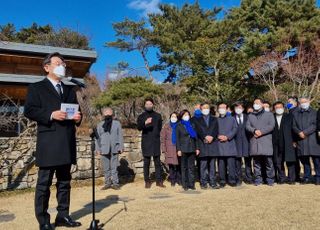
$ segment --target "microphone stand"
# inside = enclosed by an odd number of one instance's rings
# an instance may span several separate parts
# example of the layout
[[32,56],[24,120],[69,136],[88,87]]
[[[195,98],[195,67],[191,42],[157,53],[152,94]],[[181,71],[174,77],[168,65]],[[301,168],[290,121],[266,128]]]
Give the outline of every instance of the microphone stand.
[[79,93],[80,93],[83,104],[84,110],[88,114],[88,118],[90,126],[91,130],[92,128],[92,133],[90,134],[91,140],[91,158],[92,178],[92,220],[88,230],[98,230],[102,229],[102,226],[99,226],[99,220],[95,220],[95,140],[99,140],[99,136],[93,120],[92,113],[92,112],[85,93],[83,89],[84,87],[85,89],[85,85],[81,85],[77,84],[78,85],[80,89]]

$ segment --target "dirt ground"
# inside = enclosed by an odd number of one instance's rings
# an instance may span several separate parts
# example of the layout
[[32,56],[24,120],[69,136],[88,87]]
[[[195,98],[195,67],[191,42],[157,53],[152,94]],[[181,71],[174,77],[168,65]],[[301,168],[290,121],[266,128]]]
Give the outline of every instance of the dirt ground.
[[[143,180],[125,185],[119,191],[111,190],[101,191],[101,185],[96,186],[96,218],[104,225],[103,229],[228,229],[320,229],[320,186],[310,185],[276,185],[272,187],[264,185],[257,187],[250,185],[243,185],[237,188],[227,187],[217,190],[200,190],[198,183],[197,190],[184,192],[180,187],[172,187],[166,182],[167,188],[163,189],[156,187],[154,183],[149,191],[144,188]],[[33,205],[34,191],[29,192],[0,195],[0,229],[10,230],[17,229],[31,230],[39,228],[34,215],[34,209]],[[71,216],[82,222],[82,226],[76,229],[87,229],[91,221],[91,186],[86,186],[72,188],[71,205]],[[54,222],[56,211],[55,191],[53,186],[50,201],[51,222]]]

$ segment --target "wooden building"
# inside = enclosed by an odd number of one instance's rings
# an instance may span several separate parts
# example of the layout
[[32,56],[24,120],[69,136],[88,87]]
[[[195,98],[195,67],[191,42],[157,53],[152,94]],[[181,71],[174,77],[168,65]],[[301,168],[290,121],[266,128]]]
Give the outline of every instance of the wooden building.
[[[0,96],[6,95],[12,99],[13,101],[22,107],[18,111],[23,112],[23,105],[25,100],[28,84],[40,81],[46,77],[42,67],[42,62],[45,56],[53,52],[59,52],[65,59],[67,66],[67,75],[77,79],[78,80],[83,82],[83,78],[88,74],[91,66],[97,60],[97,52],[90,50],[84,50],[47,46],[19,43],[0,41]],[[73,84],[67,81],[64,81],[65,84]]]

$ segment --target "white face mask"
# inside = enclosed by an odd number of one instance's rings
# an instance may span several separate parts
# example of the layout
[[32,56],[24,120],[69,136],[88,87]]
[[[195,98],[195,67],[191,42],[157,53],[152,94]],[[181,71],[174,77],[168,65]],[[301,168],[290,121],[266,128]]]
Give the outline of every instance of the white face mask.
[[176,123],[177,122],[177,118],[175,117],[173,117],[170,119],[171,123]]
[[185,115],[185,117],[184,115],[182,119],[185,121],[189,121],[190,120],[190,116],[189,115]]
[[243,109],[239,108],[235,108],[235,112],[237,115],[241,115],[243,113]]
[[202,112],[202,114],[207,115],[209,115],[210,111],[209,109],[203,109]]
[[284,109],[283,108],[279,108],[275,110],[275,113],[278,115],[282,115],[284,113]]
[[65,77],[66,69],[64,66],[60,65],[58,66],[56,66],[53,71],[53,72],[56,76],[60,78],[64,78]]
[[310,103],[306,102],[305,103],[301,103],[300,106],[301,108],[305,110],[309,109],[310,105]]
[[267,107],[263,109],[267,112],[270,112],[270,108]]
[[226,109],[220,108],[219,110],[218,108],[218,113],[223,116],[226,115],[227,112]]
[[259,104],[254,104],[253,107],[255,111],[258,111],[263,107]]

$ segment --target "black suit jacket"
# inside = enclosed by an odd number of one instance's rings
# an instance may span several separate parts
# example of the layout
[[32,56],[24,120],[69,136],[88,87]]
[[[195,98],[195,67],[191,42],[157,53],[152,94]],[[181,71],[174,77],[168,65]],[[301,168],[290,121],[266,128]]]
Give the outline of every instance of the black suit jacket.
[[276,115],[274,115],[275,119],[275,127],[272,134],[273,147],[274,151],[274,155],[284,154],[285,150],[284,133],[284,125],[287,115],[288,114],[283,114],[282,117],[280,124],[280,128],[277,121]]
[[72,164],[76,164],[76,152],[75,121],[71,120],[59,121],[49,119],[53,111],[60,110],[61,103],[74,103],[78,104],[75,91],[72,86],[67,86],[62,83],[63,91],[63,98],[62,100],[51,82],[46,78],[39,82],[29,85],[26,101],[24,107],[24,113],[26,117],[37,122],[38,127],[37,134],[36,157],[36,165],[40,167],[47,167]]
[[273,143],[274,153],[275,155],[284,154],[283,156],[283,160],[287,162],[295,162],[296,160],[296,152],[294,147],[293,146],[293,142],[296,142],[297,137],[296,139],[295,135],[292,130],[292,121],[293,117],[291,113],[288,114],[284,113],[281,121],[280,130],[275,115],[275,128],[273,132]]
[[[179,122],[176,129],[176,147],[177,151],[181,151],[183,153],[195,153],[199,146],[198,145],[198,138],[191,138],[185,127],[182,123]],[[195,125],[192,121],[191,124],[194,130],[196,130]]]
[[[199,157],[209,157],[219,156],[219,152],[217,144],[217,143],[214,142],[217,140],[218,132],[218,123],[217,119],[213,116],[209,114],[209,122],[207,126],[207,124],[204,117],[196,118],[195,121],[196,130],[198,135],[199,141],[198,139],[199,145],[200,153]],[[213,137],[214,138],[212,143],[208,144],[209,143],[205,143],[205,137],[209,135]]]
[[249,141],[252,135],[252,134],[247,131],[246,128],[246,124],[248,119],[248,115],[247,114],[243,114],[243,121],[240,125],[239,123],[236,114],[234,117],[236,120],[238,128],[237,133],[235,137],[235,139],[237,147],[238,157],[249,157],[250,148],[250,144]]

